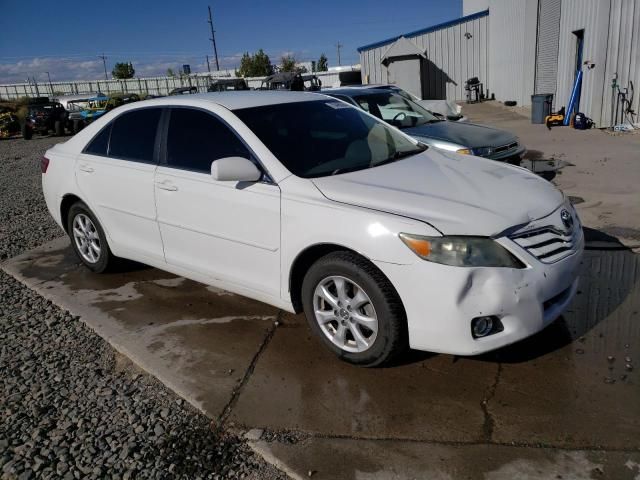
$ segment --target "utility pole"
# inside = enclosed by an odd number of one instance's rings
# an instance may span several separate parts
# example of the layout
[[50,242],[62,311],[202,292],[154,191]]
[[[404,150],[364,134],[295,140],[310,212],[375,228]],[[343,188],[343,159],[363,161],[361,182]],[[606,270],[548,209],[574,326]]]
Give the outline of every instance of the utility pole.
[[336,43],[337,53],[337,58],[338,64],[340,67],[341,63],[340,49],[344,46],[338,41],[337,45]]
[[106,57],[103,52],[103,54],[102,55],[98,55],[98,58],[101,58],[103,61],[104,72],[105,76],[105,80],[108,80],[106,65]]
[[206,59],[208,72],[211,72],[210,68],[209,55],[206,55]]
[[215,31],[213,27],[212,15],[210,6],[208,6],[208,15],[209,17],[208,22],[210,26],[211,36],[210,40],[212,41],[214,52],[215,57],[216,69],[218,71],[220,70],[219,65],[217,50],[215,38]]
[[54,93],[51,80],[50,73],[48,71],[44,73],[46,73],[48,77],[48,80],[51,92],[51,95],[55,94]]

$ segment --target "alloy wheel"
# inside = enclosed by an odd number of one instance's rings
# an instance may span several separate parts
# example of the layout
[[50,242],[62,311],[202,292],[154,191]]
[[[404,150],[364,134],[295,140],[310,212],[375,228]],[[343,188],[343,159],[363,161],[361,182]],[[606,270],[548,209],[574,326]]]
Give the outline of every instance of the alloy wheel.
[[375,341],[378,333],[378,318],[370,298],[364,289],[351,280],[341,276],[330,276],[323,279],[316,287],[314,293],[313,304],[315,319],[323,333],[332,343],[342,350],[351,353],[360,353],[369,349]]
[[99,234],[96,227],[92,221],[87,215],[81,213],[76,215],[73,221],[73,236],[77,249],[84,260],[89,263],[93,264],[99,262],[101,251],[101,246]]

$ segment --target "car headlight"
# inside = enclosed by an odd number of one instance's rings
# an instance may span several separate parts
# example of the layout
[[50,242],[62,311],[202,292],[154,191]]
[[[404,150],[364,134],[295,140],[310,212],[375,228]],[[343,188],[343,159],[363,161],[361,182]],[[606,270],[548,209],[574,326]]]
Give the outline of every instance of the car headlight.
[[416,255],[425,260],[446,265],[462,267],[492,267],[525,268],[525,265],[512,254],[498,243],[491,239],[486,237],[458,236],[431,237],[401,233],[400,238]]
[[478,156],[484,157],[485,156],[489,156],[492,152],[492,148],[488,147],[477,147],[479,148],[475,148],[471,149],[473,155]]

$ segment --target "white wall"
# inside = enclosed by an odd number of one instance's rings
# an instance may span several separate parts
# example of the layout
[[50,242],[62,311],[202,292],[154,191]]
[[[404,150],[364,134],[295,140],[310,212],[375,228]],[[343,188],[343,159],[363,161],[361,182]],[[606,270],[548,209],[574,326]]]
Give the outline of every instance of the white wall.
[[497,100],[504,101],[510,100],[515,101],[520,105],[530,105],[534,89],[536,37],[538,0],[490,0],[489,11],[489,76],[491,80],[488,85],[491,94],[495,94]]

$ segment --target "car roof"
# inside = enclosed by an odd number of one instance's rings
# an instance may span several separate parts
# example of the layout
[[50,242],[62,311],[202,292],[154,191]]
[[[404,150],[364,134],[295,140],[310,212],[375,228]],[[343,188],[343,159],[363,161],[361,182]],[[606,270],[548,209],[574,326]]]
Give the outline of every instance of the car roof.
[[141,101],[130,104],[139,106],[148,105],[158,105],[163,106],[191,104],[195,101],[197,102],[217,104],[222,106],[230,110],[236,110],[246,108],[278,104],[322,100],[322,97],[314,93],[304,92],[276,91],[238,91],[218,92],[200,93],[191,95],[166,97]]

